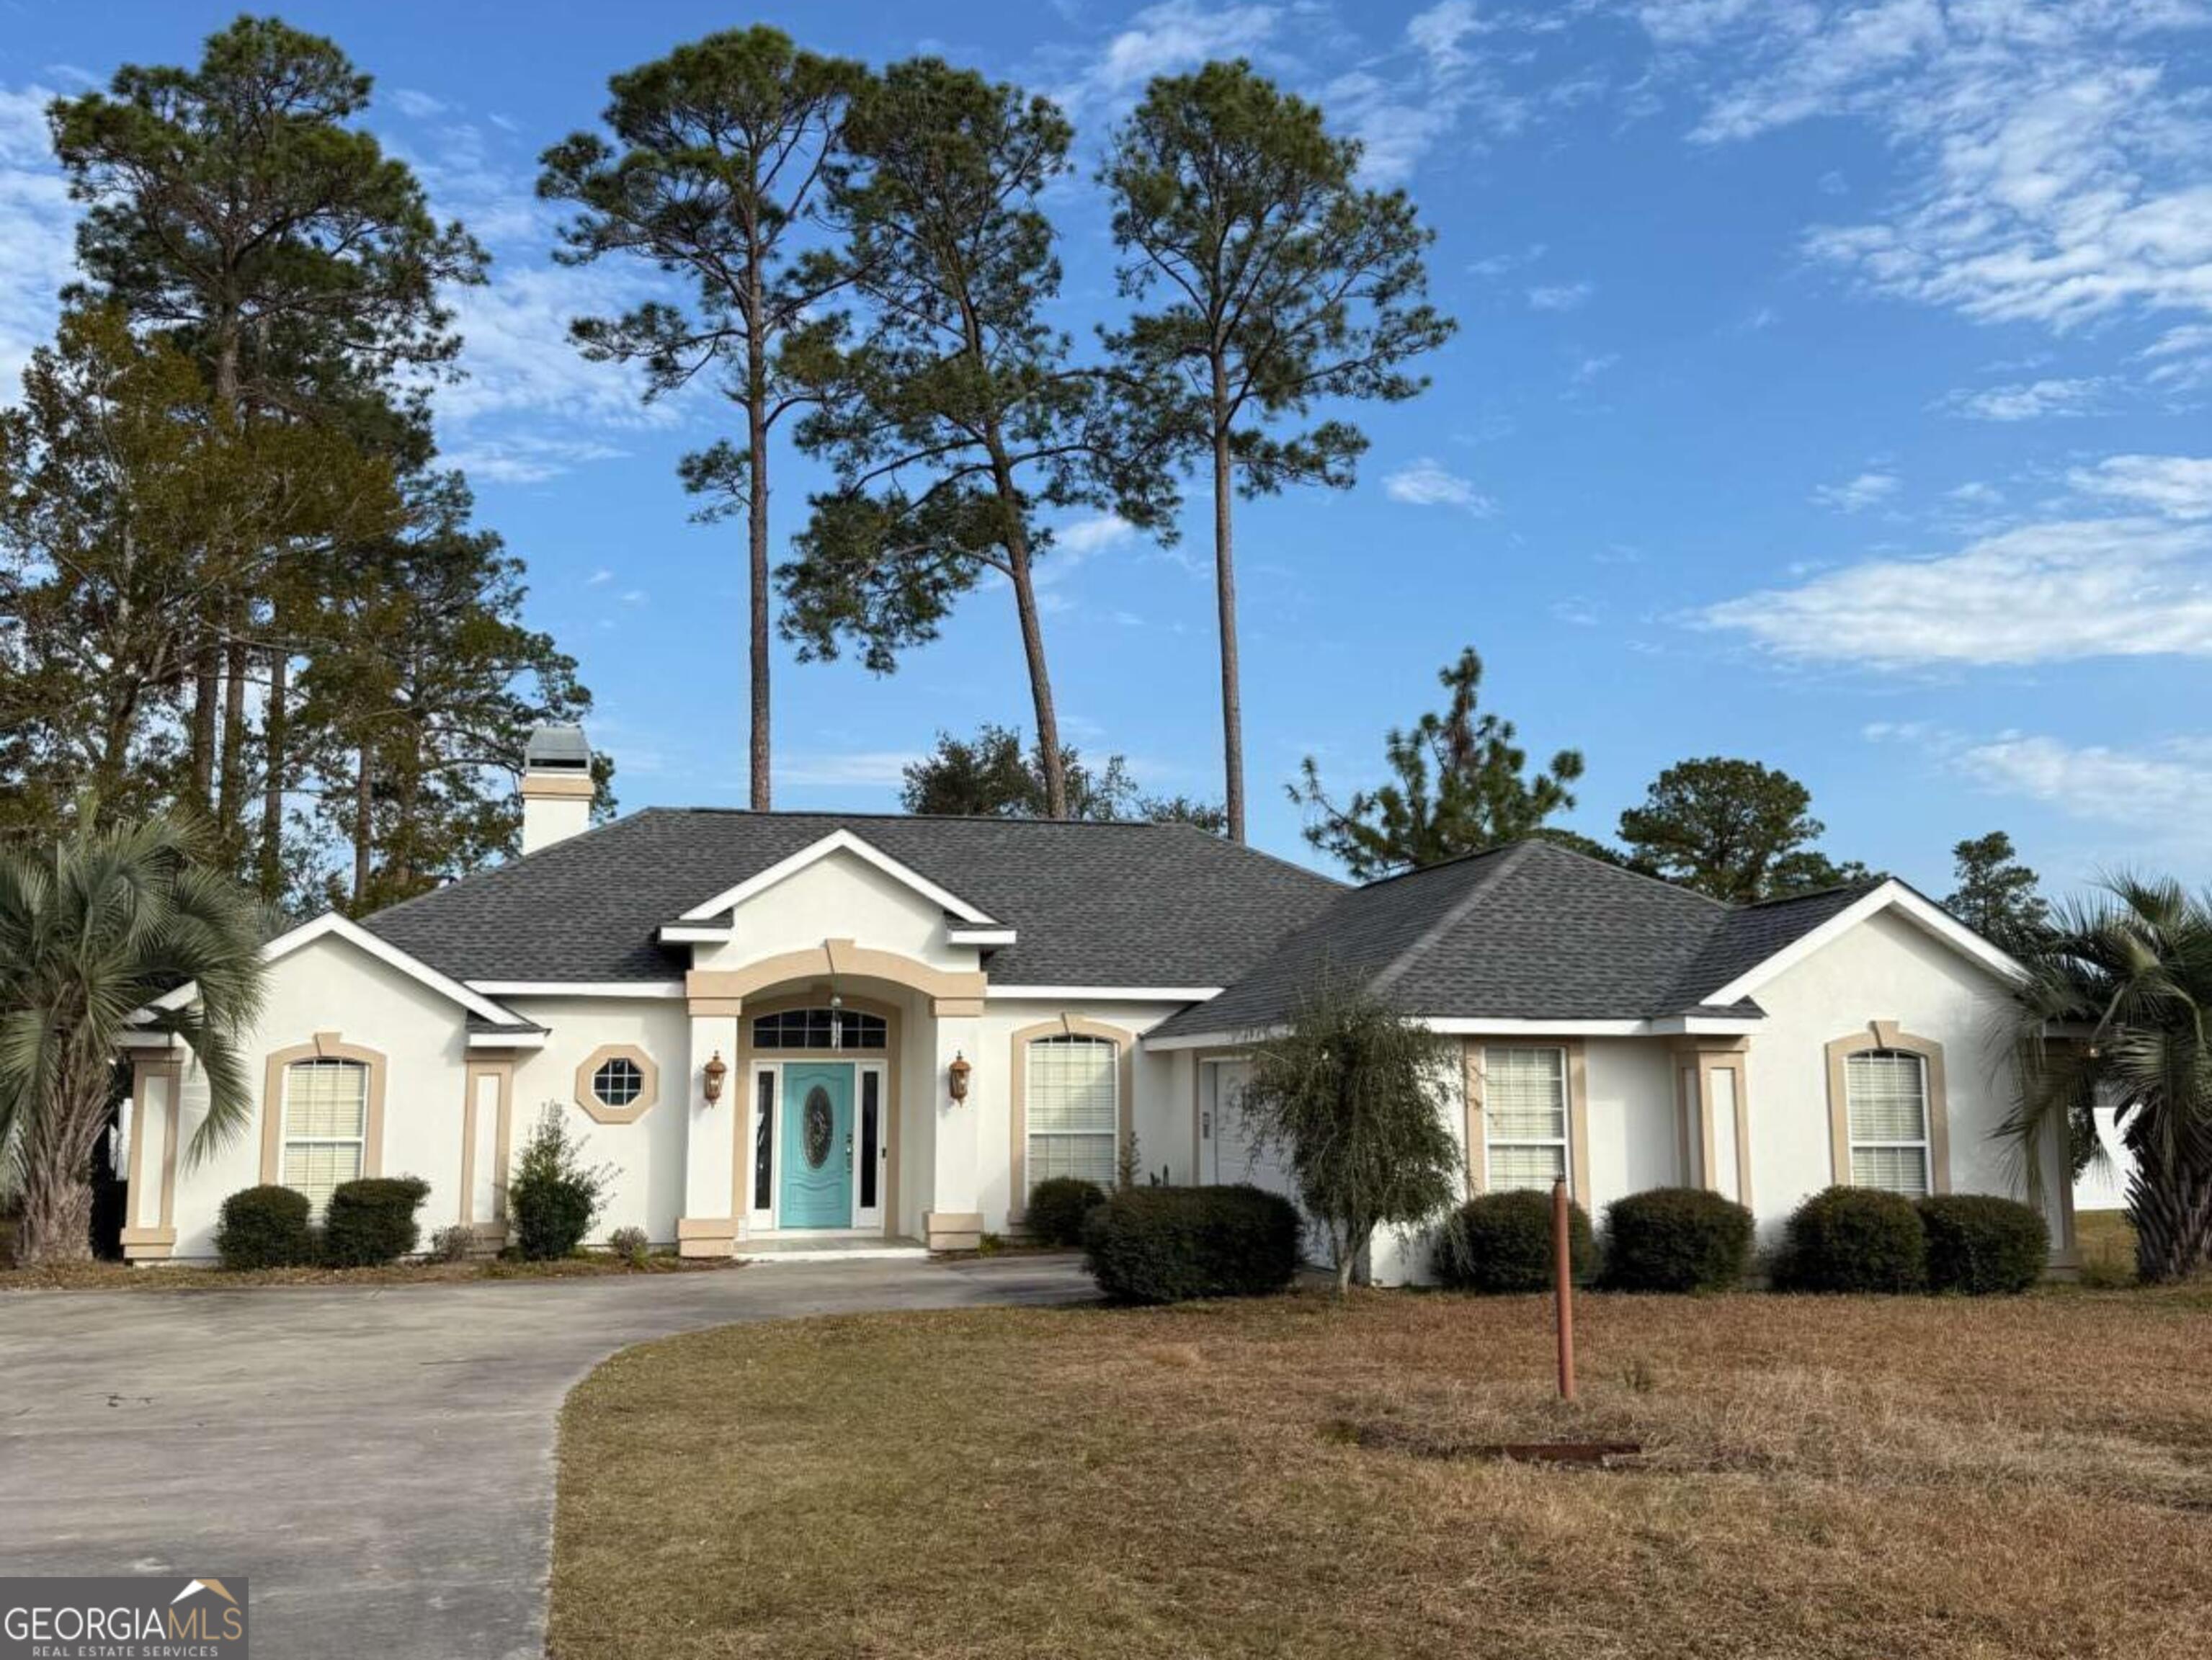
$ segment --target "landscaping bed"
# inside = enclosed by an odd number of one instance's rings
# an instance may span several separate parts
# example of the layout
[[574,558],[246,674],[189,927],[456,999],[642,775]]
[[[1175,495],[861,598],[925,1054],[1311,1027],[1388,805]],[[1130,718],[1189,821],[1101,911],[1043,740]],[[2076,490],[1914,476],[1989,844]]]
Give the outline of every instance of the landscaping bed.
[[[1552,1398],[1549,1306],[1540,1298],[1365,1292],[1342,1306],[1323,1293],[1152,1309],[1016,1310],[833,1319],[703,1332],[623,1352],[578,1387],[562,1415],[550,1651],[566,1659],[702,1656],[1551,1656],[2177,1655],[2198,1653],[2212,1594],[2212,1287],[2146,1292],[2044,1292],[2013,1298],[1586,1296],[1580,1304],[1583,1401],[1570,1408]],[[1554,1441],[1637,1444],[1631,1468],[1551,1468],[1452,1451]]]

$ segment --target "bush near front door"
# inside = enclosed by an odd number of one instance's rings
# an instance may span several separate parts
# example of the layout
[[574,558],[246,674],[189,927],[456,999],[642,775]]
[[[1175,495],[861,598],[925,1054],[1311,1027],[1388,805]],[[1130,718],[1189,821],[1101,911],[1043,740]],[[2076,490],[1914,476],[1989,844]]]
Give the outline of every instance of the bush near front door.
[[1282,1196],[1241,1183],[1222,1187],[1139,1189],[1117,1193],[1091,1211],[1083,1227],[1086,1266],[1109,1298],[1128,1303],[1164,1303],[1203,1298],[1266,1295],[1288,1286],[1299,1264],[1302,1225],[1296,1208]]

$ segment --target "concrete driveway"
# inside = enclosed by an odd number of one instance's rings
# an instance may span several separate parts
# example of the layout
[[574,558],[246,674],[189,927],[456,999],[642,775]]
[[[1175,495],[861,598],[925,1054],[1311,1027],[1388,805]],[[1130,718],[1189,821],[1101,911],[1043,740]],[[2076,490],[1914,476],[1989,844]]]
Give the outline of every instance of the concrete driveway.
[[254,1651],[283,1660],[371,1655],[517,1660],[542,1654],[552,1517],[556,1414],[568,1389],[615,1348],[694,1328],[819,1314],[1075,1300],[1092,1289],[1073,1259],[1014,1259],[949,1265],[889,1261],[775,1265],[647,1279],[167,1293],[20,1293],[0,1296],[0,1574],[169,1573],[248,1576]]

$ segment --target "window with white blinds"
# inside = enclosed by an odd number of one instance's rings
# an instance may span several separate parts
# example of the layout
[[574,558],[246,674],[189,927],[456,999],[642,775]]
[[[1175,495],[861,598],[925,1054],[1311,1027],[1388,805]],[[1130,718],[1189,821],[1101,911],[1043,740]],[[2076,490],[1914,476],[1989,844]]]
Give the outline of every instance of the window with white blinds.
[[358,1061],[318,1058],[293,1064],[286,1068],[283,1147],[283,1184],[305,1195],[319,1216],[336,1186],[363,1175],[370,1068]]
[[1027,1047],[1024,1104],[1026,1120],[1026,1180],[1030,1190],[1039,1183],[1055,1177],[1076,1177],[1110,1188],[1115,1176],[1119,1085],[1118,1044],[1109,1039],[1067,1033],[1034,1040]]
[[1922,1055],[1904,1051],[1873,1050],[1849,1055],[1844,1062],[1852,1184],[1917,1197],[1930,1191],[1926,1064]]
[[1492,1046],[1486,1050],[1482,1084],[1487,1189],[1492,1191],[1547,1189],[1568,1171],[1568,1104],[1565,1050],[1556,1047]]

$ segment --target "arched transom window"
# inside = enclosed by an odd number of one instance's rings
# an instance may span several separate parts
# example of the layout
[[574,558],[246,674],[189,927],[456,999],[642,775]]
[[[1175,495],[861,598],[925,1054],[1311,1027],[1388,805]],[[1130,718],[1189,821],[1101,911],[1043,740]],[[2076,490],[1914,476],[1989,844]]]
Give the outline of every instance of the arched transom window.
[[756,1016],[752,1026],[752,1043],[756,1050],[815,1050],[883,1049],[887,1046],[887,1022],[884,1016],[837,1006],[823,1006],[787,1010]]

